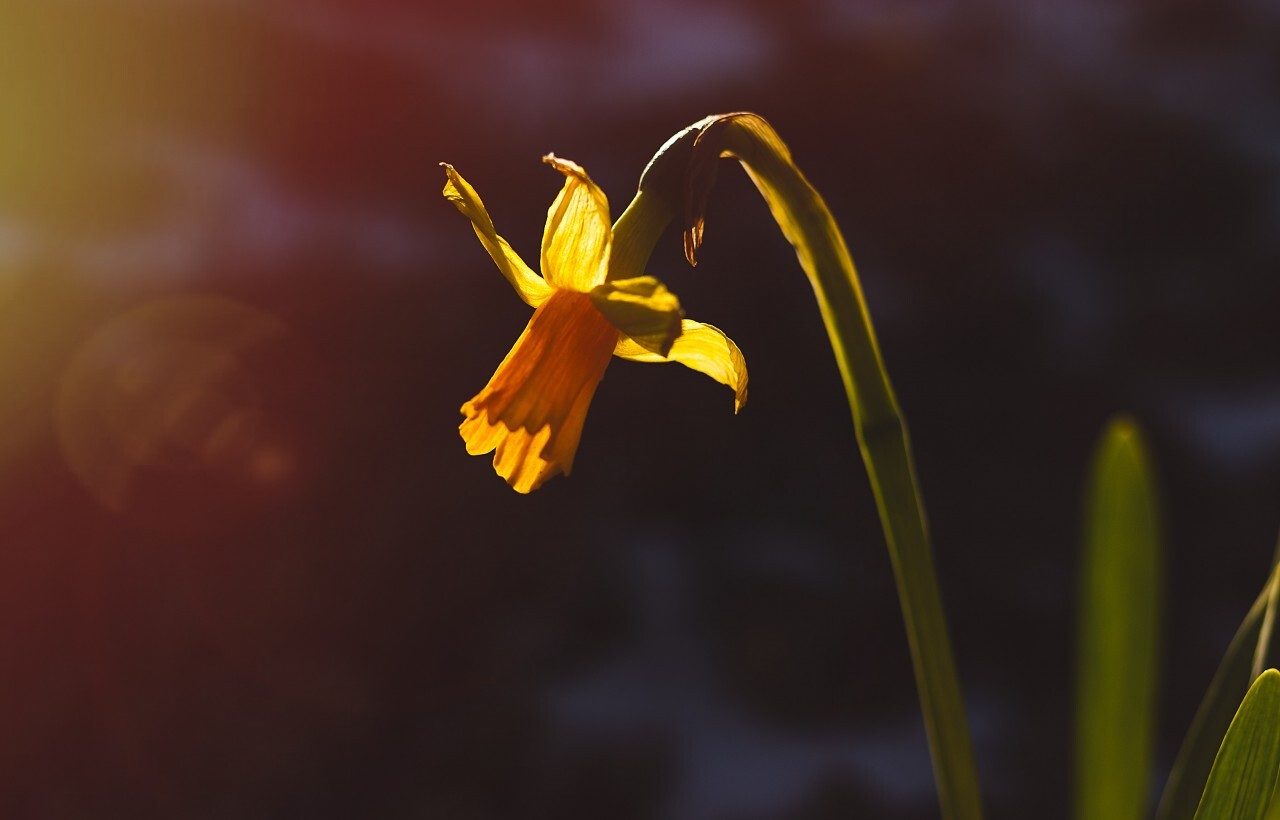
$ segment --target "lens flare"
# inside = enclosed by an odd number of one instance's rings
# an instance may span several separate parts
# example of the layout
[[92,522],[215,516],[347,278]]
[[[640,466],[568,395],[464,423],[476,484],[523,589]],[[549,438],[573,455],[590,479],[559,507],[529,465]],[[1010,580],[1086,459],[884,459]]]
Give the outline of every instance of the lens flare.
[[298,434],[287,425],[288,396],[277,387],[304,364],[283,322],[263,311],[215,297],[181,297],[148,302],[108,321],[81,344],[64,374],[58,399],[58,431],[64,460],[97,502],[109,510],[166,530],[193,531],[235,520],[278,501],[298,481]]

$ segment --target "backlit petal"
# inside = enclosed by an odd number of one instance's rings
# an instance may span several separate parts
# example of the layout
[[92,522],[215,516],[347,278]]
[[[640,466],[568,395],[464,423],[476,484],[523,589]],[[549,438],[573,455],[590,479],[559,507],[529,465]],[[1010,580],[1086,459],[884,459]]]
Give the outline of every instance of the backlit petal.
[[544,279],[526,265],[505,240],[497,234],[491,219],[479,196],[466,180],[448,163],[440,163],[447,173],[447,181],[443,191],[445,198],[453,202],[460,212],[469,218],[478,237],[500,270],[524,301],[535,308],[548,298],[553,289]]
[[625,336],[620,339],[615,349],[615,355],[628,360],[646,362],[659,362],[676,361],[705,374],[735,391],[735,413],[746,403],[748,377],[744,357],[735,343],[716,327],[685,319],[682,323],[682,333],[675,341],[667,357],[662,357],[646,349]]
[[496,450],[493,464],[497,472],[517,491],[526,494],[557,473],[570,474],[590,401],[616,346],[618,331],[596,310],[587,295],[559,289],[536,310],[527,327],[486,386],[478,395],[460,408],[466,418],[459,428],[469,453],[477,455]]
[[549,154],[542,159],[566,176],[565,183],[549,210],[541,250],[541,271],[551,285],[584,293],[605,281],[611,244],[611,224],[606,196],[577,164]]
[[644,276],[627,279],[615,279],[594,288],[589,295],[596,308],[626,336],[632,338],[640,347],[665,357],[681,331],[682,311],[677,297],[653,276]]

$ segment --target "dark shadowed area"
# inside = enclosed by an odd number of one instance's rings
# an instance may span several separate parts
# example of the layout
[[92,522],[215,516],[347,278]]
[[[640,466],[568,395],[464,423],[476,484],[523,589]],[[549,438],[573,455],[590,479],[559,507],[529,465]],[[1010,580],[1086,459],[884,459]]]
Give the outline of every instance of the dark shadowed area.
[[914,440],[991,818],[1067,816],[1076,548],[1087,454],[1108,415],[1125,409],[1147,428],[1164,496],[1170,592],[1156,790],[1231,633],[1264,580],[1280,517],[1280,4],[1258,0],[1118,4],[1099,0],[816,0],[694,3],[564,0],[550,5],[389,0],[38,0],[0,9],[0,679],[0,813],[7,817],[796,820],[938,816],[891,572],[833,360],[807,281],[747,178],[726,163],[711,203],[699,267],[687,267],[674,228],[650,262],[692,316],[725,329],[746,353],[752,398],[736,418],[728,390],[684,368],[613,363],[591,407],[573,475],[519,497],[458,439],[459,406],[483,386],[529,317],[441,189],[448,160],[480,191],[501,233],[532,264],[559,175],[538,161],[549,150],[583,164],[621,211],[650,155],[676,130],[710,113],[750,109],[770,119],[843,225]]

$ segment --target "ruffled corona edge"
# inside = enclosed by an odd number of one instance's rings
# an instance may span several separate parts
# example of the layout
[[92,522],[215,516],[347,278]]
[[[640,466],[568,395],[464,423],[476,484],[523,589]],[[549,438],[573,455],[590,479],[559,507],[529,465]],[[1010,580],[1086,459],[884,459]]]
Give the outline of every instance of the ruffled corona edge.
[[529,493],[553,475],[571,472],[589,404],[609,362],[619,334],[585,294],[559,289],[537,309],[526,328],[483,390],[460,408],[465,418],[459,428],[470,455],[480,455],[496,450],[493,463],[496,471],[518,492]]

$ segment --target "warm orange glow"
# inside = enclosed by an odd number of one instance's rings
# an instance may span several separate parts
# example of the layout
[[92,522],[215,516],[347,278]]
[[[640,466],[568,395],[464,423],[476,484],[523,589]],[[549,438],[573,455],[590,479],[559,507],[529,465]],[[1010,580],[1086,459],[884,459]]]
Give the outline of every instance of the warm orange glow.
[[295,470],[294,458],[286,448],[276,443],[267,443],[260,446],[249,455],[245,465],[250,479],[265,487],[280,485],[288,482]]

